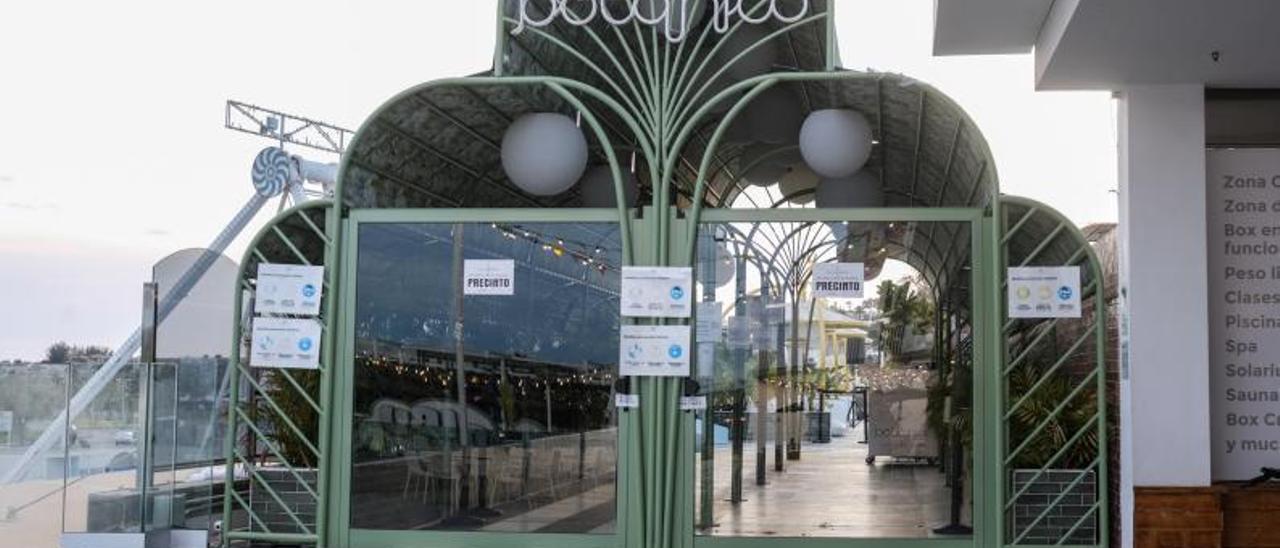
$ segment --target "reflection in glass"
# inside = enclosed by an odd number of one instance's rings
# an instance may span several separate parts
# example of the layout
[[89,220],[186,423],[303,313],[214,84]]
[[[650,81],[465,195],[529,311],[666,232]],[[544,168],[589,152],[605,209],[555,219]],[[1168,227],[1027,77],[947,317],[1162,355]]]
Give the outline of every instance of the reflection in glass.
[[[612,395],[617,363],[618,298],[621,252],[616,224],[487,224],[362,224],[359,231],[356,289],[352,494],[352,527],[370,529],[434,529],[508,532],[611,533],[614,527],[616,434]],[[468,261],[503,260],[515,264],[510,295],[480,295],[463,289]]]
[[222,519],[221,492],[224,486],[225,463],[222,459],[226,429],[226,413],[221,404],[227,393],[226,377],[228,361],[220,357],[191,357],[153,365],[151,387],[152,482],[148,490],[152,501],[146,509],[148,526],[154,529],[184,529],[196,531],[211,531],[215,521]]
[[[698,381],[710,407],[697,418],[697,532],[702,535],[748,537],[919,538],[971,534],[970,388],[971,384],[969,225],[961,223],[831,223],[738,223],[703,226],[698,253],[699,313],[719,313],[719,332],[698,339]],[[862,264],[865,280],[862,298],[815,297],[811,284],[815,265],[834,262]]]
[[[11,483],[0,485],[0,509],[6,513],[0,523],[0,544],[18,546],[57,546],[62,533],[137,533],[143,529],[142,507],[136,468],[140,453],[137,442],[142,430],[140,387],[147,368],[137,364],[126,364],[112,378],[104,380],[103,389],[70,424],[60,430],[57,444],[33,459],[31,465]],[[71,396],[86,385],[102,362],[86,358],[73,364],[0,364],[0,409],[5,416],[7,443],[0,447],[0,474],[15,470],[23,455],[66,407]]]

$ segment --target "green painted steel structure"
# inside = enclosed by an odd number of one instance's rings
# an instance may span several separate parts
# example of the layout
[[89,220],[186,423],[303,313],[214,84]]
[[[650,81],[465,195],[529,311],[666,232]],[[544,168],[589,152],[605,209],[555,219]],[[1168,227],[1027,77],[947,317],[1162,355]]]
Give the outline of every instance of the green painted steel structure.
[[[794,23],[770,26],[764,38],[740,52],[722,52],[726,42],[708,26],[680,44],[667,43],[654,25],[556,25],[511,36],[518,1],[498,1],[494,68],[486,75],[436,81],[407,90],[387,102],[361,128],[344,158],[335,197],[284,212],[268,224],[247,248],[236,298],[237,319],[252,296],[257,263],[313,264],[326,266],[322,367],[312,374],[254,370],[243,358],[249,323],[237,320],[232,355],[224,542],[253,541],[341,547],[407,546],[704,547],[749,548],[768,545],[930,547],[1039,545],[1027,536],[1067,496],[1065,491],[1020,531],[1011,520],[1030,488],[1014,486],[1011,478],[1028,446],[1043,436],[1059,436],[1063,448],[1031,469],[1034,484],[1079,444],[1090,443],[1094,457],[1070,486],[1089,480],[1097,487],[1091,510],[1056,539],[1065,546],[1083,526],[1095,528],[1095,546],[1108,546],[1106,308],[1103,274],[1096,254],[1080,232],[1051,208],[1025,199],[999,196],[994,160],[974,123],[941,92],[907,77],[839,70],[832,0],[811,2],[812,13]],[[645,378],[636,382],[644,407],[619,419],[617,533],[605,536],[353,530],[351,516],[355,248],[361,223],[618,222],[625,264],[692,266],[701,223],[944,222],[967,227],[930,233],[895,253],[927,276],[945,313],[937,321],[949,340],[972,345],[973,537],[960,539],[778,539],[707,537],[694,535],[694,417],[678,411],[683,379]],[[755,99],[775,88],[789,89],[808,108],[855,108],[871,119],[879,145],[872,159],[889,193],[889,207],[851,210],[779,207],[781,203],[744,207],[742,174],[762,160],[726,138]],[[526,195],[504,180],[498,161],[500,133],[517,114],[553,110],[579,115],[593,143],[592,157],[611,168],[618,207],[604,210],[578,208],[574,197],[542,198]],[[1091,316],[1062,352],[1058,321],[1010,320],[1002,297],[1007,266],[1081,266]],[[1068,396],[1020,431],[1011,426],[1033,394],[1062,378],[1073,380]],[[726,83],[731,66],[768,42],[786,53],[771,72]],[[268,470],[293,476],[314,502],[315,514],[301,513],[262,474]],[[1016,394],[1011,379],[1034,353],[1052,349],[1062,357]],[[305,429],[272,399],[273,390],[294,390],[315,414],[315,428]],[[650,198],[643,208],[624,202],[625,153]],[[1061,414],[1077,408],[1089,399],[1093,414],[1078,431],[1061,432]],[[270,441],[286,428],[315,459],[302,459]],[[290,526],[271,526],[247,497],[278,508]],[[250,493],[236,492],[236,470],[248,471]],[[314,483],[303,479],[304,467],[317,470]],[[266,452],[270,467],[254,461]],[[746,0],[755,10],[769,2]]]

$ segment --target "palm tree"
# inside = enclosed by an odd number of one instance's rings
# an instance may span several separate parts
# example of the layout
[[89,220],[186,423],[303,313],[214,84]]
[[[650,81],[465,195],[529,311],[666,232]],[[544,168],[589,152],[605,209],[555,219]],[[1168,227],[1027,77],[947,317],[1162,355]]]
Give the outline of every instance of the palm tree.
[[917,333],[926,332],[932,322],[934,310],[931,299],[913,288],[920,282],[913,280],[906,280],[900,283],[885,279],[878,287],[879,293],[878,304],[881,317],[885,323],[882,333],[881,346],[891,355],[898,354],[901,350],[901,345],[908,328]]

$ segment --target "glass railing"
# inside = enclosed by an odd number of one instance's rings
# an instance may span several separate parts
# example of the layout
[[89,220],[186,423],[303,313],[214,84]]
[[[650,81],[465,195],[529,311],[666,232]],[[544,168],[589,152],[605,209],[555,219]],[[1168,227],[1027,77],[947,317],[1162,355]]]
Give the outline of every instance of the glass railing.
[[199,534],[212,531],[222,512],[223,476],[226,470],[222,459],[226,415],[222,406],[227,394],[226,378],[227,362],[221,358],[190,358],[171,363],[157,364],[152,371],[153,406],[151,413],[152,435],[151,488],[155,502],[150,508],[147,522],[154,527]]
[[[159,364],[29,364],[0,366],[0,536],[8,545],[38,547],[92,545],[102,535],[132,535],[143,539],[148,533],[178,531],[189,538],[206,539],[221,515],[222,465],[220,460],[225,432],[225,358],[202,358]],[[68,409],[73,410],[69,424],[63,418]]]

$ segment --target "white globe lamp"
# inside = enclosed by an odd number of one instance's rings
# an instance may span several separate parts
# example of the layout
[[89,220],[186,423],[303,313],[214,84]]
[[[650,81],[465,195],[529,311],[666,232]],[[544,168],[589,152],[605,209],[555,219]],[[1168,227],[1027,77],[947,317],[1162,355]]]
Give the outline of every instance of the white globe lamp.
[[800,150],[805,160],[814,171],[823,177],[834,179],[852,176],[864,167],[871,154],[874,138],[870,125],[864,116],[856,111],[845,109],[827,109],[813,112],[804,121],[799,134]]
[[564,115],[556,113],[531,113],[518,118],[507,130],[501,145],[501,159],[504,170],[511,182],[524,192],[537,196],[552,196],[560,194],[572,187],[582,176],[586,169],[588,158],[588,147],[585,137],[572,119]]
[[787,174],[783,176],[779,183],[779,191],[784,197],[794,204],[801,205],[810,203],[815,199],[813,191],[818,185],[820,179],[818,175],[801,162],[792,166]]
[[746,147],[741,156],[740,165],[748,170],[741,176],[750,185],[766,187],[776,184],[788,171],[788,166],[800,161],[799,155],[795,151],[777,152],[777,146],[759,143]]
[[735,278],[736,272],[736,266],[734,258],[732,254],[724,243],[718,243],[715,262],[715,282],[717,286],[723,286]]

